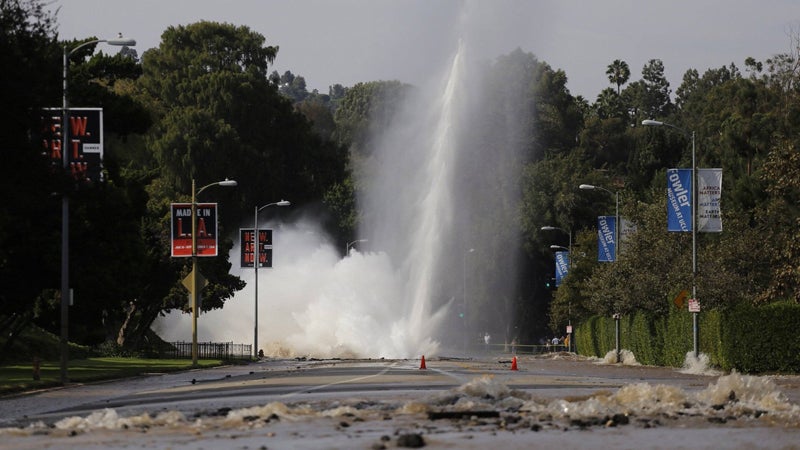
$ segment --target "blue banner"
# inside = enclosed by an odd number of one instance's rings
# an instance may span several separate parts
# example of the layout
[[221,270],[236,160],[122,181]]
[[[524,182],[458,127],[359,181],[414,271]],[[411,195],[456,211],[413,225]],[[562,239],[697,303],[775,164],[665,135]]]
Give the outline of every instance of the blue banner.
[[556,287],[560,286],[562,280],[567,274],[569,270],[569,252],[565,251],[559,251],[555,253],[555,261]]
[[598,216],[598,262],[614,262],[616,259],[616,216]]
[[692,169],[668,169],[666,174],[667,178],[667,215],[668,231],[673,232],[692,232]]

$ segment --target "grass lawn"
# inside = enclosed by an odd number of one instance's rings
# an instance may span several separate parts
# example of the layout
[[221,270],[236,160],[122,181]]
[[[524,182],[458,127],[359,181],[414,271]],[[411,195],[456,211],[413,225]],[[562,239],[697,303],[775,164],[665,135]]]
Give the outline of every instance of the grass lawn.
[[[70,382],[86,382],[131,377],[147,373],[168,372],[187,370],[192,368],[191,360],[181,359],[149,359],[114,357],[100,357],[74,360],[69,361],[67,374]],[[0,395],[60,385],[60,361],[43,361],[40,366],[40,380],[34,380],[32,363],[16,363],[0,366]],[[198,360],[199,367],[210,367],[222,365],[222,360]]]

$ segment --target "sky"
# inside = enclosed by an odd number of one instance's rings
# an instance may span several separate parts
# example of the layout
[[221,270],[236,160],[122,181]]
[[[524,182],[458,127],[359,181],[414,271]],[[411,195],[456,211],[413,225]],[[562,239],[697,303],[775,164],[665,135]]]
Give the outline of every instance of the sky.
[[[743,72],[747,56],[763,62],[775,54],[788,53],[800,34],[800,0],[675,0],[658,2],[621,0],[297,0],[48,0],[58,22],[59,39],[116,37],[118,33],[137,40],[138,55],[160,44],[160,35],[170,26],[186,25],[204,20],[246,26],[265,37],[267,45],[277,45],[280,49],[272,68],[282,74],[287,70],[304,77],[309,88],[325,93],[335,83],[348,87],[362,81],[395,80],[418,85],[450,61],[457,48],[459,38],[465,38],[481,61],[488,63],[519,48],[567,74],[569,92],[594,101],[602,89],[611,86],[605,74],[608,65],[617,58],[627,62],[631,70],[631,82],[641,78],[641,69],[650,59],[661,59],[673,94],[687,69],[705,70],[735,63]],[[113,53],[114,47],[98,48]]]

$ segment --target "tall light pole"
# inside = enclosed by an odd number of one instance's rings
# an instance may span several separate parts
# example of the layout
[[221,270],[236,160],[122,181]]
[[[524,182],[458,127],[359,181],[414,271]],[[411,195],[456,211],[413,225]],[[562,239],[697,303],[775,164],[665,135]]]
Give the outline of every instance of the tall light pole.
[[[696,235],[697,231],[696,227],[697,205],[696,178],[696,156],[695,133],[668,123],[654,120],[642,120],[642,126],[665,126],[677,130],[687,137],[691,137],[692,145],[692,156],[691,183],[692,199],[691,198],[692,209],[692,299],[697,300],[696,291],[697,259],[696,254]],[[695,358],[699,358],[698,317],[698,313],[693,311],[693,347]]]
[[282,207],[291,205],[290,201],[281,200],[280,201],[264,205],[260,207],[256,206],[254,211],[254,241],[255,245],[254,254],[254,288],[255,292],[254,299],[254,335],[253,358],[254,360],[258,358],[258,268],[260,264],[259,254],[260,248],[260,244],[258,222],[258,213],[262,210],[270,206],[278,206]]
[[467,314],[466,279],[466,267],[468,254],[472,253],[476,250],[473,248],[464,251],[462,258],[463,265],[462,266],[462,330],[463,328],[462,344],[464,353],[466,354],[468,337],[467,326]]
[[621,244],[620,246],[619,235],[621,226],[619,212],[619,192],[613,192],[605,188],[598,186],[587,184],[581,184],[578,189],[587,190],[601,190],[615,196],[616,209],[615,210],[615,237],[614,235],[615,243],[615,261],[618,260]]
[[232,187],[237,186],[237,181],[227,179],[208,184],[202,187],[198,190],[195,189],[195,181],[193,177],[192,182],[191,215],[192,251],[192,278],[191,283],[192,287],[191,291],[192,323],[192,367],[198,366],[198,344],[197,333],[198,305],[198,296],[200,288],[199,284],[200,276],[197,266],[197,223],[196,198],[202,191],[209,187],[217,185],[225,187]]
[[[65,191],[62,197],[62,236],[61,263],[60,348],[60,380],[63,385],[68,382],[67,368],[68,364],[68,333],[70,293],[69,289],[69,196]],[[63,48],[62,99],[62,143],[61,147],[62,159],[62,166],[66,174],[69,172],[69,148],[70,144],[69,125],[68,82],[69,57],[78,50],[86,46],[104,42],[110,45],[121,46],[135,46],[137,42],[133,39],[126,39],[121,37],[114,39],[96,39],[81,44],[70,50],[65,44]]]
[[368,242],[368,239],[358,239],[347,243],[346,246],[345,256],[347,256],[349,253],[350,248],[355,244],[358,243]]
[[[558,230],[569,234],[569,247],[565,247],[558,245],[550,245],[550,250],[566,250],[568,254],[568,260],[569,258],[568,266],[570,270],[572,266],[572,261],[573,257],[571,249],[572,245],[572,240],[571,229],[568,233],[567,231],[557,227],[548,226],[544,226],[539,229],[543,231]],[[571,352],[572,342],[573,341],[572,337],[571,314],[571,299],[567,295],[568,303],[568,332],[569,338],[568,352]]]
[[[618,261],[619,255],[621,248],[619,236],[621,226],[619,214],[619,192],[613,192],[603,187],[587,184],[581,184],[578,189],[587,190],[602,190],[614,196],[616,205],[615,212],[615,233],[614,237],[615,243],[615,249],[614,262]],[[615,322],[615,339],[616,361],[618,364],[620,361],[620,339],[619,324],[620,314],[616,311],[613,315]]]

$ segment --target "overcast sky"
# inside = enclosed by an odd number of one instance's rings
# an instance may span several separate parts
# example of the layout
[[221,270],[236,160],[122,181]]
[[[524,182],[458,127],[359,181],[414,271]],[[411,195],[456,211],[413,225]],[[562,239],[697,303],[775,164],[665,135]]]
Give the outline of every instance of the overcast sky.
[[184,25],[204,20],[244,25],[264,36],[267,44],[281,47],[273,68],[281,73],[287,70],[305,77],[308,87],[326,94],[329,86],[338,83],[348,87],[362,81],[395,80],[419,85],[450,61],[461,36],[472,45],[472,50],[488,62],[519,47],[567,74],[569,91],[593,101],[601,90],[610,86],[604,71],[613,60],[622,59],[630,65],[633,80],[641,79],[641,68],[650,59],[662,59],[673,94],[687,69],[693,68],[701,72],[734,62],[741,70],[748,55],[762,61],[790,50],[792,35],[800,34],[800,0],[672,0],[668,1],[588,0],[275,0],[51,0],[57,19],[60,38],[113,37],[120,33],[137,40],[138,54],[159,45],[162,32],[169,26]]

